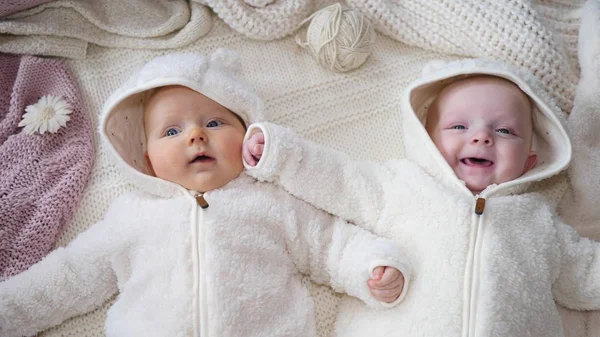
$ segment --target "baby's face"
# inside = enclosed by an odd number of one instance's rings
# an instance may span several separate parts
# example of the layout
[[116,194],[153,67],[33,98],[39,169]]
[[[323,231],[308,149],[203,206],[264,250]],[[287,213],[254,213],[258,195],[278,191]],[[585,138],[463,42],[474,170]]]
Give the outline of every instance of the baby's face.
[[477,77],[458,81],[445,88],[430,109],[427,119],[427,129],[433,141],[443,156],[450,165],[459,179],[463,180],[472,192],[478,193],[489,185],[503,183],[519,177],[534,166],[537,158],[535,154],[530,151],[533,134],[532,127],[531,104],[525,94],[515,85],[509,81],[493,77]]
[[241,173],[243,169],[241,154],[245,128],[234,114],[222,106],[198,92],[182,86],[169,86],[160,89],[152,95],[145,107],[145,129],[147,141],[147,160],[151,173],[158,177],[178,184],[188,189],[203,192],[222,187]]

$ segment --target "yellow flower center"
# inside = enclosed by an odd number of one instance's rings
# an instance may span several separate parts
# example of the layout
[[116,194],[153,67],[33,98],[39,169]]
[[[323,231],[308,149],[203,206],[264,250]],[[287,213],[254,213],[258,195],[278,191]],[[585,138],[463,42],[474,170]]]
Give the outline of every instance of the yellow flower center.
[[40,112],[40,118],[44,120],[48,120],[52,119],[55,115],[55,111],[53,107],[49,106],[45,106],[47,107],[42,108]]

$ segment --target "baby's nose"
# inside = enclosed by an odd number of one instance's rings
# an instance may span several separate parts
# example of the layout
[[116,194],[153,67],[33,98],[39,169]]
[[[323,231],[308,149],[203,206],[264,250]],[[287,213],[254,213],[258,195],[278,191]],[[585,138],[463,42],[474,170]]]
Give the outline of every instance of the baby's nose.
[[195,143],[202,142],[206,141],[206,135],[201,128],[196,128],[191,131],[189,136],[188,143],[191,145]]
[[490,132],[481,130],[482,131],[476,131],[473,135],[471,139],[471,143],[474,144],[492,145],[493,143],[493,138]]

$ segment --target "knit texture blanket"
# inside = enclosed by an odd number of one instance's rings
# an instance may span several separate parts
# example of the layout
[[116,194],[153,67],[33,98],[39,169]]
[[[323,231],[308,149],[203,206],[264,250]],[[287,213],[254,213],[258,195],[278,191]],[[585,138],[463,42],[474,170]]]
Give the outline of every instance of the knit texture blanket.
[[[179,0],[167,1],[143,0],[114,1],[108,0],[88,1],[74,0],[61,0],[47,2],[33,8],[15,13],[0,19],[0,51],[10,53],[31,54],[57,56],[79,59],[85,58],[88,43],[117,48],[152,49],[162,49],[182,47],[204,36],[210,29],[212,25],[210,14],[206,7],[194,1]],[[0,12],[12,12],[18,6],[7,3],[0,6]]]
[[[373,53],[364,65],[356,71],[343,74],[332,73],[318,66],[311,56],[295,44],[293,35],[267,42],[249,38],[248,27],[254,27],[251,18],[247,25],[240,27],[212,15],[213,27],[209,33],[177,51],[194,51],[208,53],[221,46],[235,50],[241,55],[245,76],[265,100],[273,121],[290,127],[305,138],[345,152],[354,158],[380,160],[403,157],[404,150],[399,107],[402,90],[411,81],[415,79],[428,61],[436,59],[450,60],[465,56],[497,58],[529,69],[540,77],[566,114],[572,110],[579,78],[577,39],[583,1],[542,0],[532,1],[524,0],[386,1],[380,0],[348,1],[372,19],[379,32]],[[173,51],[130,48],[110,49],[90,44],[85,60],[70,60],[69,65],[78,78],[92,122],[97,126],[97,114],[105,100],[136,68],[154,57]],[[109,204],[116,196],[133,188],[108,161],[102,145],[98,145],[95,165],[77,212],[58,244],[65,245],[79,233],[101,219]],[[103,336],[103,321],[109,302],[93,312],[70,320],[57,327],[44,332],[42,336]],[[339,296],[326,287],[312,285],[307,282],[315,296],[320,336],[330,336]],[[590,317],[598,314],[563,311],[569,337],[600,336],[600,326],[593,326],[599,319]],[[566,174],[533,186],[557,206],[568,188]],[[251,13],[264,13],[279,1],[248,1],[254,5],[246,8]],[[274,12],[270,16],[285,22],[293,18]],[[214,10],[223,19],[232,6]],[[317,9],[331,3],[307,1]],[[581,114],[580,120],[591,112],[588,106]]]
[[27,9],[52,1],[53,0],[23,0],[21,1],[5,1],[0,4],[0,17],[8,16],[8,15]]
[[[77,207],[92,167],[94,156],[93,131],[89,114],[85,111],[77,85],[63,61],[35,57],[0,54],[0,277],[0,281],[23,271],[46,256],[53,248],[62,229],[66,227]],[[59,96],[66,100],[73,110],[65,127],[60,128],[56,133],[27,134],[19,124],[27,106],[37,103],[40,97],[47,95]]]

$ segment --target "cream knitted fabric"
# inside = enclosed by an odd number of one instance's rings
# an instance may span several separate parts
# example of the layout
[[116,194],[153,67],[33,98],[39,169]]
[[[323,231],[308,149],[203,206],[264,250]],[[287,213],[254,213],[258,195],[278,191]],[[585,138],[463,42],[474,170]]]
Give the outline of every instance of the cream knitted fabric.
[[12,15],[0,21],[0,52],[39,54],[75,58],[82,58],[85,54],[87,43],[94,43],[102,46],[139,49],[162,49],[182,47],[202,37],[210,30],[212,23],[210,12],[206,7],[194,1],[178,0],[158,2],[151,0],[112,1],[108,0],[94,1],[61,0],[50,2]]
[[[311,140],[345,152],[354,157],[379,160],[402,157],[404,153],[400,116],[398,110],[402,89],[419,75],[423,66],[432,59],[455,59],[459,57],[439,54],[433,51],[410,47],[384,36],[378,36],[372,55],[362,67],[349,74],[335,74],[319,67],[308,53],[300,51],[291,37],[267,43],[250,40],[233,30],[220,20],[215,20],[213,30],[205,37],[177,51],[209,53],[219,47],[226,47],[237,51],[240,55],[245,77],[263,97],[274,122],[292,127],[299,134]],[[113,49],[90,46],[87,60],[72,60],[68,63],[79,80],[87,111],[98,112],[109,94],[122,84],[135,68],[155,57],[172,51]],[[100,219],[115,196],[134,189],[108,161],[104,149],[100,147],[97,151],[96,163],[78,210],[70,225],[58,243],[63,246],[92,224]],[[58,327],[46,331],[42,336],[102,336],[106,305],[92,313],[72,319]],[[339,297],[327,288],[311,286],[317,306],[317,322],[321,336],[329,336]],[[563,175],[535,188],[555,203],[559,201],[567,184]],[[600,336],[600,329],[588,334],[568,334],[569,337]],[[568,89],[571,77],[575,82],[577,75],[563,77],[563,87]],[[446,37],[453,41],[464,42],[464,35]],[[494,36],[482,35],[479,40],[483,45]],[[529,34],[529,26],[522,26],[523,35]],[[426,23],[413,22],[415,29]],[[454,21],[466,19],[458,15]],[[97,127],[97,115],[92,119]],[[464,3],[451,0],[451,4]],[[577,327],[568,331],[578,332]],[[500,53],[497,58],[506,57]]]
[[578,69],[579,67],[577,56],[578,36],[578,32],[580,24],[581,14],[581,9],[586,0],[538,0],[533,2],[533,7],[539,15],[540,19],[544,25],[552,30],[557,41],[562,44],[565,48],[570,64],[573,69]]
[[[401,42],[442,53],[462,55],[473,57],[501,59],[529,69],[543,81],[548,91],[553,93],[559,106],[567,113],[571,110],[578,76],[568,61],[568,54],[561,42],[566,38],[554,36],[551,28],[544,26],[544,20],[549,21],[553,13],[556,18],[552,22],[559,28],[570,24],[574,14],[559,4],[544,3],[543,12],[536,12],[527,0],[509,0],[503,1],[487,0],[437,1],[424,0],[402,1],[368,0],[347,0],[350,5],[362,11],[373,23],[376,30]],[[556,29],[562,33],[576,37],[576,31]],[[560,11],[568,13],[566,17],[560,17],[556,14]]]
[[[401,42],[438,52],[472,57],[501,59],[529,69],[543,81],[548,90],[553,93],[558,104],[567,114],[571,110],[577,81],[576,42],[582,0],[540,0],[534,3],[523,0],[509,0],[505,1],[487,0],[436,1],[424,0],[400,1],[373,0],[346,0],[349,5],[362,11],[372,22],[376,30]],[[289,34],[298,28],[299,23],[314,10],[324,7],[325,3],[312,0],[294,1],[255,1],[229,0],[225,1],[201,0],[209,6],[232,28],[248,37],[258,39],[275,39]]]
[[211,8],[224,21],[235,30],[244,35],[250,38],[262,40],[270,40],[280,38],[290,34],[298,28],[303,20],[310,15],[315,8],[314,0],[290,1],[256,0],[198,0]]

